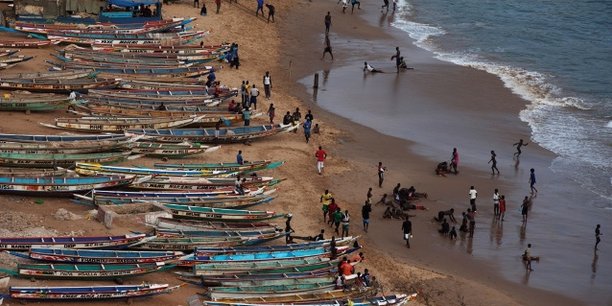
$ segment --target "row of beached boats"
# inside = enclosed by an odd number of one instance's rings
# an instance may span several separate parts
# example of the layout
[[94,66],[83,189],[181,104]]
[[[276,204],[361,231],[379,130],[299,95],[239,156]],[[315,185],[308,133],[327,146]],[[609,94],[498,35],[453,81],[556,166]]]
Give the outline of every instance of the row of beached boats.
[[31,60],[33,58],[32,56],[18,55],[19,50],[0,50],[0,70],[8,69],[9,68],[13,67],[18,64],[24,62]]

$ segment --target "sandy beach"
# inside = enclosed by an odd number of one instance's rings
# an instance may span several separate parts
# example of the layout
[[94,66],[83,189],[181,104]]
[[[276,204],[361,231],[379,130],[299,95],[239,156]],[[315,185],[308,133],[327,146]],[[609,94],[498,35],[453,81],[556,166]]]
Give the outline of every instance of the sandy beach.
[[[243,79],[261,86],[264,71],[270,71],[273,79],[272,99],[259,104],[257,110],[266,112],[270,102],[276,106],[276,123],[281,120],[284,113],[299,107],[303,115],[311,108],[322,132],[306,144],[302,132],[278,135],[247,145],[225,145],[218,151],[181,162],[209,162],[234,161],[237,150],[242,150],[246,160],[284,160],[287,164],[267,174],[284,178],[279,195],[266,209],[292,213],[297,236],[315,235],[323,227],[329,238],[333,230],[322,222],[319,198],[324,189],[330,189],[342,209],[349,209],[352,216],[351,235],[362,235],[366,262],[359,269],[367,268],[384,283],[384,292],[419,292],[416,305],[612,305],[612,296],[599,289],[604,285],[597,283],[589,297],[574,298],[573,283],[549,286],[565,273],[591,273],[591,226],[580,229],[588,234],[588,242],[580,235],[556,239],[560,224],[538,224],[538,218],[564,219],[569,212],[552,208],[560,201],[578,201],[591,198],[580,191],[562,192],[572,183],[547,169],[554,155],[534,143],[527,148],[518,169],[512,159],[512,143],[520,138],[529,139],[529,127],[516,116],[526,102],[510,92],[497,77],[484,72],[438,61],[427,52],[412,45],[409,39],[397,39],[399,33],[388,26],[391,16],[379,17],[377,3],[366,3],[354,14],[342,14],[335,1],[276,1],[276,23],[270,23],[254,16],[255,5],[245,1],[230,5],[224,1],[219,15],[213,13],[213,1],[206,1],[210,14],[195,21],[195,29],[211,31],[206,43],[238,42],[242,67],[238,70],[225,67],[218,73],[218,80],[232,87],[238,87]],[[43,204],[35,204],[36,199],[2,195],[0,202],[2,236],[58,234],[118,234],[147,228],[137,219],[121,222],[107,230],[99,221],[87,219],[89,207],[73,204],[67,199],[45,199]],[[405,249],[401,236],[401,221],[382,219],[383,206],[374,206],[369,233],[362,232],[360,211],[369,187],[374,187],[374,203],[385,193],[389,194],[397,182],[428,193],[429,198],[418,203],[427,206],[427,211],[410,211],[415,235],[411,249]],[[467,192],[470,185],[475,185],[480,194],[475,239],[460,237],[456,242],[440,236],[431,218],[439,211],[453,207],[460,212],[468,207]],[[55,112],[42,114],[6,113],[0,125],[1,133],[58,134],[38,124],[71,114]],[[387,127],[384,134],[367,121],[376,117],[363,118],[363,112],[384,116],[394,111],[385,104],[379,109],[363,99],[374,97],[386,102],[402,96],[414,113],[399,125]],[[389,58],[397,44],[416,70],[404,73],[362,77],[362,57],[379,64],[383,70],[395,69]],[[521,226],[518,207],[523,196],[528,194],[528,167],[537,168],[541,192],[536,199],[528,227]],[[202,289],[186,284],[171,294],[133,301],[133,305],[187,305],[187,299]],[[461,154],[460,175],[443,178],[435,175],[433,170],[437,162],[449,159],[452,147],[458,147]],[[37,58],[0,74],[43,71],[51,49],[21,51]],[[509,199],[508,218],[503,225],[492,221],[491,194],[498,187]],[[331,36],[336,61],[320,60],[323,44],[323,16],[329,10],[333,16]],[[545,258],[531,274],[526,273],[519,256],[527,243],[534,243],[537,253]],[[165,17],[189,17],[199,13],[188,1],[164,6]],[[586,266],[570,267],[565,271],[550,271],[546,261],[554,263],[572,262],[572,256],[555,251],[560,248],[569,249],[569,254],[585,253],[575,258]],[[156,282],[181,283],[171,272],[134,278],[129,283]],[[316,174],[314,152],[319,144],[329,153],[323,177]],[[491,146],[497,149],[501,176],[492,177],[486,164]],[[610,277],[612,269],[605,253],[610,248],[603,245],[598,265],[603,277]],[[57,220],[53,215],[60,207],[84,217],[73,221]],[[382,189],[377,187],[376,164],[380,161],[389,169]],[[587,208],[580,217],[605,224],[605,217]],[[120,165],[150,166],[159,159],[143,158]],[[323,76],[316,97],[310,85],[316,72]],[[49,284],[45,281],[22,280],[12,280],[12,285]],[[0,264],[13,265],[9,257],[1,257]],[[567,295],[555,288],[567,286]],[[108,301],[91,305],[112,305]]]

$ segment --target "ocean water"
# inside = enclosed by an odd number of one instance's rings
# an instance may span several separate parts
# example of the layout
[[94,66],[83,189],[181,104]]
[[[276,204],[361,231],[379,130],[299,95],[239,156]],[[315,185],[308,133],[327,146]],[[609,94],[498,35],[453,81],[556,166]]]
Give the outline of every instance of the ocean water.
[[583,187],[606,199],[608,204],[601,208],[612,209],[612,1],[606,0],[591,1],[559,0],[510,0],[502,1],[480,0],[399,0],[399,6],[391,25],[408,33],[420,47],[434,52],[439,59],[483,70],[498,75],[507,87],[530,102],[520,114],[520,118],[530,126],[533,140],[559,156],[550,167],[553,171],[571,178]]

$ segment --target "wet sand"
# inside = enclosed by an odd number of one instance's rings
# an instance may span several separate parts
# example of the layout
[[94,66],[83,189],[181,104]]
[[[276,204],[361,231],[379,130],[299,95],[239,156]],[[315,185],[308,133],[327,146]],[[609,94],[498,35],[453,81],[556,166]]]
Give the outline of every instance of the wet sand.
[[[486,172],[463,168],[459,177],[438,178],[433,175],[435,161],[448,158],[448,152],[436,152],[433,148],[382,134],[328,112],[311,102],[311,96],[298,81],[318,70],[330,70],[330,85],[338,67],[350,63],[350,57],[365,52],[358,48],[346,52],[335,39],[342,39],[346,44],[366,38],[389,40],[376,48],[385,54],[373,58],[384,62],[393,37],[353,16],[341,16],[335,1],[315,3],[304,0],[277,4],[277,24],[269,24],[254,18],[254,7],[229,6],[224,2],[221,15],[212,14],[197,21],[197,29],[212,29],[208,42],[235,41],[239,42],[242,67],[238,70],[222,70],[217,77],[224,83],[235,86],[245,79],[261,84],[261,77],[267,69],[273,76],[273,100],[260,103],[260,109],[265,110],[271,101],[277,106],[276,121],[288,110],[313,108],[316,123],[322,124],[322,135],[314,135],[310,144],[305,144],[302,133],[279,135],[247,146],[239,144],[223,146],[219,151],[182,162],[213,162],[233,160],[237,150],[242,150],[247,160],[267,159],[286,160],[286,165],[268,174],[288,179],[281,185],[279,198],[265,209],[294,213],[294,226],[300,236],[315,235],[320,228],[326,228],[329,237],[332,231],[322,224],[318,197],[327,187],[335,194],[341,207],[347,207],[353,217],[351,233],[364,235],[360,229],[360,207],[364,200],[367,188],[376,184],[376,164],[380,159],[390,169],[383,190],[375,189],[375,198],[384,192],[389,193],[396,181],[430,193],[430,199],[422,203],[431,209],[426,212],[417,212],[413,222],[415,236],[412,250],[404,249],[398,221],[381,220],[383,207],[375,207],[372,216],[371,232],[363,236],[367,260],[363,268],[368,268],[385,284],[385,293],[418,291],[422,295],[418,303],[425,305],[580,305],[580,301],[512,282],[489,259],[485,260],[479,254],[489,254],[485,246],[492,248],[488,200],[493,188],[498,187],[514,198],[523,195],[527,181],[506,180],[492,181]],[[1,210],[17,212],[28,220],[27,227],[42,226],[64,233],[83,230],[83,234],[123,233],[129,230],[144,229],[138,219],[122,222],[109,231],[96,220],[58,221],[51,216],[60,206],[84,216],[90,208],[76,205],[61,199],[47,200],[41,205],[33,204],[35,198],[3,197]],[[480,192],[483,215],[478,217],[476,237],[470,246],[469,241],[450,243],[438,236],[430,219],[439,209],[467,207],[467,187],[473,183]],[[37,125],[37,121],[50,122],[56,117],[67,116],[63,111],[49,114],[8,114],[0,124],[0,132],[31,133],[58,133]],[[340,60],[332,64],[319,60],[322,47],[323,15],[326,10],[333,10],[332,43]],[[136,305],[185,305],[187,297],[202,290],[193,286],[185,286],[170,295],[134,301]],[[410,54],[409,60],[437,67],[444,73],[453,66],[433,60],[423,51],[403,41],[402,50]],[[490,81],[492,95],[501,92],[501,83],[492,76],[468,69],[455,67],[457,74],[468,73],[480,83]],[[313,154],[320,143],[330,155],[324,177],[316,176]],[[499,261],[520,277],[525,276],[519,257],[521,248],[512,247],[512,254]],[[49,50],[25,50],[24,54],[37,54],[35,61],[5,73],[43,70],[42,60]],[[512,130],[508,132],[510,140],[528,135],[528,129],[514,118],[505,116],[501,109],[498,117],[507,119]],[[170,272],[133,279],[126,283],[153,282],[180,283]],[[194,16],[198,13],[187,4],[165,6],[166,16]],[[544,162],[553,156],[543,150],[529,146],[529,157],[522,161]],[[436,84],[419,84],[415,78],[414,88],[421,87],[423,99],[438,92]],[[505,226],[505,237],[518,235],[516,213]],[[146,158],[121,164],[147,166],[160,160]],[[545,268],[535,265],[536,270],[528,282],[533,283]],[[502,174],[513,169],[510,165],[502,165],[502,153],[498,152]],[[21,231],[24,226],[0,223],[6,229]],[[542,183],[555,175],[539,172],[539,178]],[[454,81],[431,77],[441,84]],[[461,159],[471,163],[466,149]],[[478,114],[486,113],[476,106],[471,111]],[[12,284],[32,284],[27,280],[19,280]],[[53,284],[49,281],[38,281],[32,285]],[[356,67],[350,74],[362,75]],[[523,103],[508,111],[519,111]],[[95,305],[112,305],[109,301]],[[474,164],[481,158],[474,155]],[[510,207],[519,205],[510,201]],[[430,159],[421,155],[436,156]]]

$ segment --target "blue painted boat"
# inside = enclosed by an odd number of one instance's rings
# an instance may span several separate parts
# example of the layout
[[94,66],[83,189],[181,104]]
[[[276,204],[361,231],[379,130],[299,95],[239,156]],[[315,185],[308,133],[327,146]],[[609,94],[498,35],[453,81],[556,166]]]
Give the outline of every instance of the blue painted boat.
[[138,264],[163,262],[175,260],[183,256],[184,252],[170,251],[146,251],[106,250],[83,250],[60,248],[31,248],[28,254],[28,258],[33,260],[57,262],[76,263],[122,264]]
[[[266,252],[289,251],[304,249],[314,248],[329,247],[331,239],[318,241],[283,245],[259,246],[225,248],[221,247],[200,247],[195,250],[195,253],[201,256],[217,254],[226,254]],[[356,242],[358,237],[344,237],[346,238],[336,239],[336,246],[338,247],[348,245],[352,245]]]
[[169,229],[157,228],[155,231],[155,235],[158,237],[233,237],[256,236],[260,236],[265,234],[276,233],[280,231],[274,228],[270,228],[265,230],[250,229],[240,230],[216,230],[212,229],[204,230],[189,230]]
[[[198,256],[197,260],[204,262],[204,261],[213,262],[231,262],[254,261],[265,261],[281,259],[294,259],[308,257],[328,257],[332,254],[326,248],[313,248],[311,249],[305,249],[286,251],[260,252],[239,253],[231,254],[220,254],[208,256]],[[340,253],[348,249],[348,246],[347,246],[337,248]]]
[[169,292],[178,287],[171,287],[167,284],[145,284],[141,285],[102,286],[92,286],[82,287],[78,286],[72,287],[15,287],[13,286],[9,288],[11,298],[16,299],[43,300],[94,300],[109,299],[128,298],[149,296]]
[[215,136],[215,128],[193,129],[142,129],[128,130],[128,134],[141,135],[147,139],[151,139],[155,141],[164,142],[185,142],[183,141],[202,143],[232,143],[248,141],[274,135],[283,132],[291,131],[297,129],[298,125],[285,125],[278,124],[274,125],[267,125],[225,128],[219,129],[219,137]]
[[94,189],[109,188],[127,185],[133,181],[135,177],[117,176],[78,177],[19,177],[10,176],[6,177],[0,177],[0,193],[35,194],[55,195],[56,194],[75,193],[87,191]]
[[0,141],[19,142],[59,142],[82,141],[89,141],[112,140],[126,140],[130,138],[123,134],[116,134],[94,135],[39,135],[17,134],[0,134]]
[[192,177],[216,176],[229,175],[233,173],[226,170],[220,171],[194,170],[170,170],[147,168],[124,167],[108,166],[99,164],[87,163],[78,163],[77,161],[75,171],[80,174],[85,175],[114,174],[126,174],[147,176],[151,175],[162,176],[178,176],[183,177],[187,176]]
[[[381,296],[362,298],[338,298],[328,299],[323,299],[319,300],[302,302],[298,305],[307,306],[340,306],[344,305],[361,306],[386,306],[403,305],[416,298],[417,294],[413,293],[414,294],[396,294]],[[201,305],[208,306],[256,306],[271,305],[266,301],[261,301],[260,304],[256,303],[226,302],[216,301],[203,301]],[[290,304],[284,303],[282,305],[288,305]],[[322,298],[327,296],[321,296]],[[280,302],[274,302],[277,304]]]

